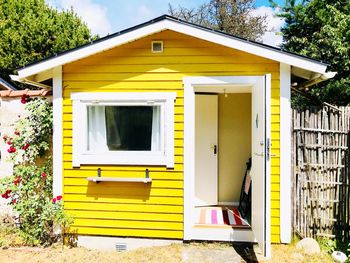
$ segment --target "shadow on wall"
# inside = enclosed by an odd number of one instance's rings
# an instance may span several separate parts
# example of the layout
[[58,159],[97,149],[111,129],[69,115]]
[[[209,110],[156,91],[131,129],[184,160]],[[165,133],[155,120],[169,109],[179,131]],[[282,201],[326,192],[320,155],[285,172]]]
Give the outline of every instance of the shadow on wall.
[[347,148],[341,161],[341,163],[343,166],[341,169],[339,181],[342,183],[339,187],[339,200],[338,209],[334,209],[334,216],[337,220],[335,224],[335,234],[337,238],[343,241],[350,239],[350,180],[350,130],[346,136],[347,142]]
[[100,198],[112,198],[116,199],[121,198],[123,199],[127,197],[129,199],[137,199],[145,201],[149,200],[150,196],[151,188],[151,184],[138,183],[126,182],[103,182],[99,183],[89,182],[87,188],[86,196],[90,197],[94,197],[96,201]]

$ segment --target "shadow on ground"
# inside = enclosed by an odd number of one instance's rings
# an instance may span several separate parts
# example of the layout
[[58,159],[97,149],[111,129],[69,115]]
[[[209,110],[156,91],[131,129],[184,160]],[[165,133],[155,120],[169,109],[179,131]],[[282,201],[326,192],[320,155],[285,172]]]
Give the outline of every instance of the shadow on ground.
[[232,245],[237,254],[239,254],[244,261],[250,263],[254,263],[258,262],[258,260],[254,250],[254,245],[253,243],[243,242],[234,242]]

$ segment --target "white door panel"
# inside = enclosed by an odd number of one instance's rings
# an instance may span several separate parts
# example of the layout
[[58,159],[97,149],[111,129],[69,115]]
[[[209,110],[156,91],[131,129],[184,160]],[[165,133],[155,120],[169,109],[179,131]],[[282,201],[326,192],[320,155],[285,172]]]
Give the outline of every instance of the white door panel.
[[252,226],[253,232],[262,250],[265,257],[270,257],[271,250],[270,245],[270,133],[270,102],[271,76],[267,74],[262,81],[253,87],[252,92],[252,167],[251,171],[252,179]]
[[218,95],[205,95],[197,94],[195,97],[195,198],[195,206],[201,206],[216,205],[218,202],[218,158],[217,154],[218,132]]

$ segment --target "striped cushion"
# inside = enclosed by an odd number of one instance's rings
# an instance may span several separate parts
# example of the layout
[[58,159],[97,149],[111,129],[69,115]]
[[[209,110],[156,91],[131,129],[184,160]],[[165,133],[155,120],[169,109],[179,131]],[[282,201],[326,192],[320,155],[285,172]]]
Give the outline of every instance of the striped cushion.
[[196,223],[199,224],[221,225],[242,226],[249,226],[249,223],[243,218],[241,216],[239,212],[236,208],[232,208],[210,207],[201,207],[196,209],[197,213],[197,218]]

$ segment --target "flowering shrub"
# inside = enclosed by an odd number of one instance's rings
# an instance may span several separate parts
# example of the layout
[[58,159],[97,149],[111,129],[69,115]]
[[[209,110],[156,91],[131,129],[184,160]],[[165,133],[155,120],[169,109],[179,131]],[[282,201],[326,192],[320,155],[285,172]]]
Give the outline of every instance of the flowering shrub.
[[[28,163],[35,163],[37,159],[43,157],[49,152],[52,132],[52,106],[44,99],[35,98],[30,100],[25,96],[26,105],[26,109],[29,113],[27,117],[18,120],[16,124],[16,130],[12,136],[8,135],[3,137],[4,141],[9,145],[8,152],[11,153],[10,158],[15,164]],[[23,104],[23,97],[22,102]]]
[[2,198],[6,199],[18,216],[19,230],[28,244],[49,244],[55,241],[54,227],[59,225],[63,229],[67,229],[72,222],[72,219],[64,213],[62,196],[52,197],[52,170],[50,152],[50,143],[52,135],[52,106],[44,99],[37,98],[33,99],[26,96],[22,98],[21,102],[26,104],[27,117],[20,119],[16,122],[16,128],[13,136],[7,135],[3,136],[3,140],[9,145],[10,160],[14,162],[14,168],[13,175],[5,178],[0,181],[0,191]]

